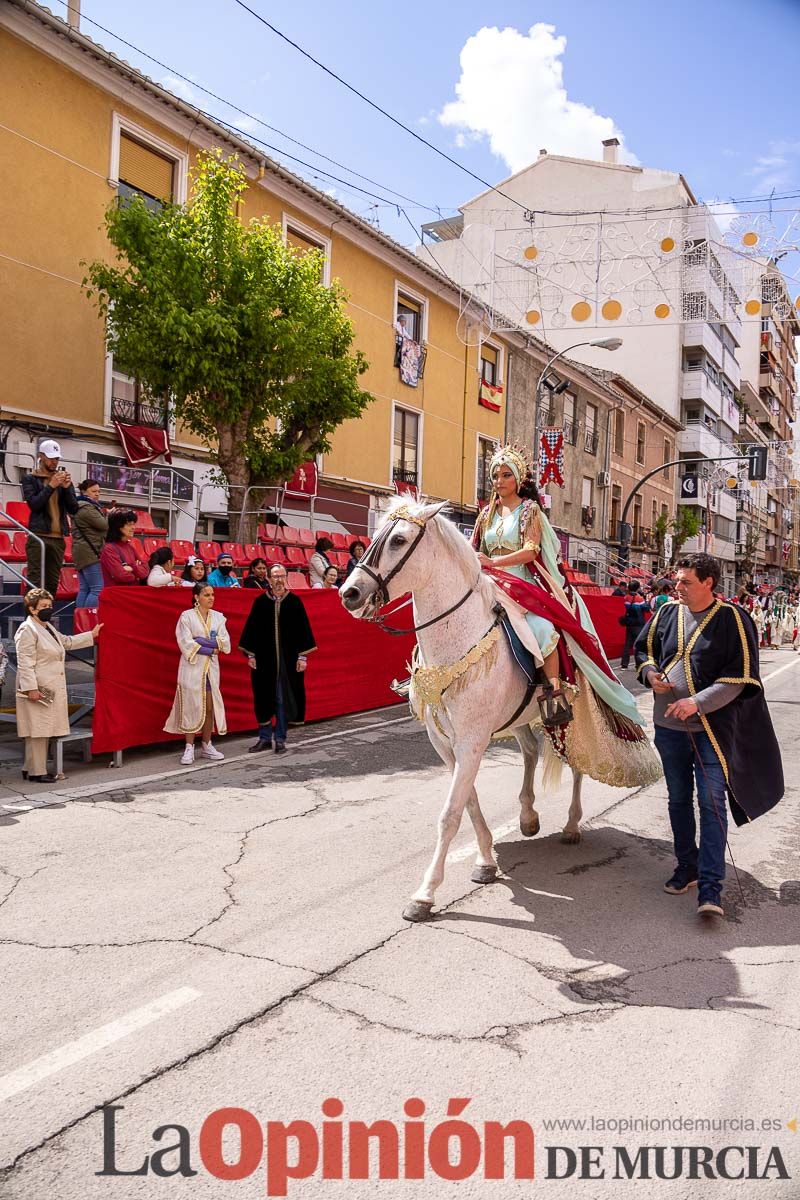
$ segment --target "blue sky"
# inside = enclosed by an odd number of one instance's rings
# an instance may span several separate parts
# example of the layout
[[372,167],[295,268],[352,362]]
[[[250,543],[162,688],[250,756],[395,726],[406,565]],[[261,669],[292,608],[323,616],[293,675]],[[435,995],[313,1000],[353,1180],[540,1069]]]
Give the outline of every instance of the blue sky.
[[[800,37],[800,2],[789,0],[677,0],[658,7],[635,0],[562,0],[547,3],[437,2],[421,8],[356,0],[340,6],[313,0],[279,6],[264,0],[247,0],[267,19],[382,105],[488,181],[497,182],[545,146],[551,153],[589,153],[612,130],[621,133],[627,153],[645,165],[683,172],[698,197],[708,200],[755,196],[800,187],[800,145],[793,83]],[[83,0],[83,13],[269,123],[376,180],[446,214],[479,190],[481,186],[367,107],[230,0],[136,0]],[[153,77],[237,124],[242,119],[179,81],[86,22],[83,30]],[[414,241],[409,224],[386,205],[374,213],[383,229],[407,243]],[[314,181],[364,216],[373,201],[323,178]],[[309,156],[267,129],[245,121],[252,134],[309,160]],[[416,226],[436,213],[401,202]],[[311,172],[283,158],[286,165],[310,177]],[[455,111],[452,106],[460,82],[463,96]],[[53,11],[62,16],[66,6],[51,0]]]

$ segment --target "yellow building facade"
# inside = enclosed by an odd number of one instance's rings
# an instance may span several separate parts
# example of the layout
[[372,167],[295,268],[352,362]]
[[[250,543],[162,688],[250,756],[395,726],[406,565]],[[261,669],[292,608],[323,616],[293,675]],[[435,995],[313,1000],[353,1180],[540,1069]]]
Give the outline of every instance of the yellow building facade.
[[[372,511],[370,525],[397,483],[449,501],[466,515],[476,507],[484,483],[487,451],[504,434],[504,403],[498,413],[478,402],[482,372],[502,384],[512,353],[526,353],[522,340],[509,334],[467,347],[458,335],[459,291],[406,250],[321,192],[280,167],[30,0],[9,0],[0,10],[0,319],[3,367],[0,414],[6,451],[3,499],[17,498],[17,475],[28,468],[41,436],[58,436],[74,477],[101,473],[106,493],[129,489],[132,473],[120,469],[122,450],[112,422],[155,423],[166,420],[115,367],[105,352],[101,318],[81,288],[86,263],[109,254],[103,214],[116,197],[134,191],[186,202],[197,153],[216,147],[240,157],[250,179],[241,218],[264,217],[281,225],[285,238],[299,248],[318,246],[325,254],[323,282],[342,281],[359,348],[371,364],[361,383],[376,398],[361,418],[341,426],[321,467],[322,493],[335,520],[335,500]],[[175,467],[189,482],[170,497],[164,487],[144,499],[167,517],[172,536],[192,536],[190,521],[199,517],[198,536],[224,534],[225,494],[208,481],[209,451],[179,426],[171,430]]]

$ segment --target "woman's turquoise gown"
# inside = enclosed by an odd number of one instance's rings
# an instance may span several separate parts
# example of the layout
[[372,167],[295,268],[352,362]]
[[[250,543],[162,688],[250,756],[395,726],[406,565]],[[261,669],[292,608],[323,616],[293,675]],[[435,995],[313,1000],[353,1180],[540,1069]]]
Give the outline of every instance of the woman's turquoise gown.
[[[612,680],[594,663],[569,635],[565,634],[571,658],[595,691],[609,706],[639,726],[645,725],[630,692],[617,680]],[[548,591],[553,591],[551,581],[561,588],[562,578],[558,564],[560,543],[543,511],[538,509],[541,545],[539,558],[548,578],[536,578],[534,563],[498,567],[529,583],[538,583]],[[482,533],[481,550],[490,557],[518,552],[524,544],[519,525],[524,502],[505,517],[498,510]],[[545,657],[556,647],[560,634],[551,621],[532,613],[526,613],[526,620]],[[597,637],[596,631],[583,598],[574,590],[576,605],[575,615],[584,629]],[[533,577],[528,566],[534,568]]]

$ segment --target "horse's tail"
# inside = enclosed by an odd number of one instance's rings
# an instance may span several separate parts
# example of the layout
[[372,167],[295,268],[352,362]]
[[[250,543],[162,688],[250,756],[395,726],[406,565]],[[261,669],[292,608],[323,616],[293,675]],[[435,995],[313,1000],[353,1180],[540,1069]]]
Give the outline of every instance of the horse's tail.
[[556,790],[560,786],[563,762],[554,750],[549,737],[546,733],[544,737],[543,762],[543,775],[542,782],[545,793]]

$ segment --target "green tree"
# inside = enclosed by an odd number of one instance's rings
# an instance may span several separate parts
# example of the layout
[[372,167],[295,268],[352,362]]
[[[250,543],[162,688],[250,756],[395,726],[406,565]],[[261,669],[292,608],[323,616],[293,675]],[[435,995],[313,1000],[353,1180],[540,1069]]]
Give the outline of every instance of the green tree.
[[673,543],[671,560],[673,564],[677,559],[681,549],[685,542],[699,533],[702,523],[700,512],[693,506],[679,505],[675,516],[670,524],[673,536]]
[[211,448],[228,485],[231,538],[250,542],[267,489],[288,479],[300,463],[330,450],[330,435],[343,421],[359,417],[373,397],[358,385],[369,364],[360,351],[352,351],[354,331],[343,309],[345,295],[338,283],[328,288],[320,283],[321,253],[303,254],[283,244],[280,227],[261,219],[242,224],[236,213],[248,181],[240,164],[217,151],[200,157],[193,179],[192,203],[186,206],[168,204],[153,212],[140,198],[110,207],[105,224],[117,261],[90,263],[83,284],[105,320],[107,346],[121,369],[136,377],[147,394],[168,397],[172,413]]

